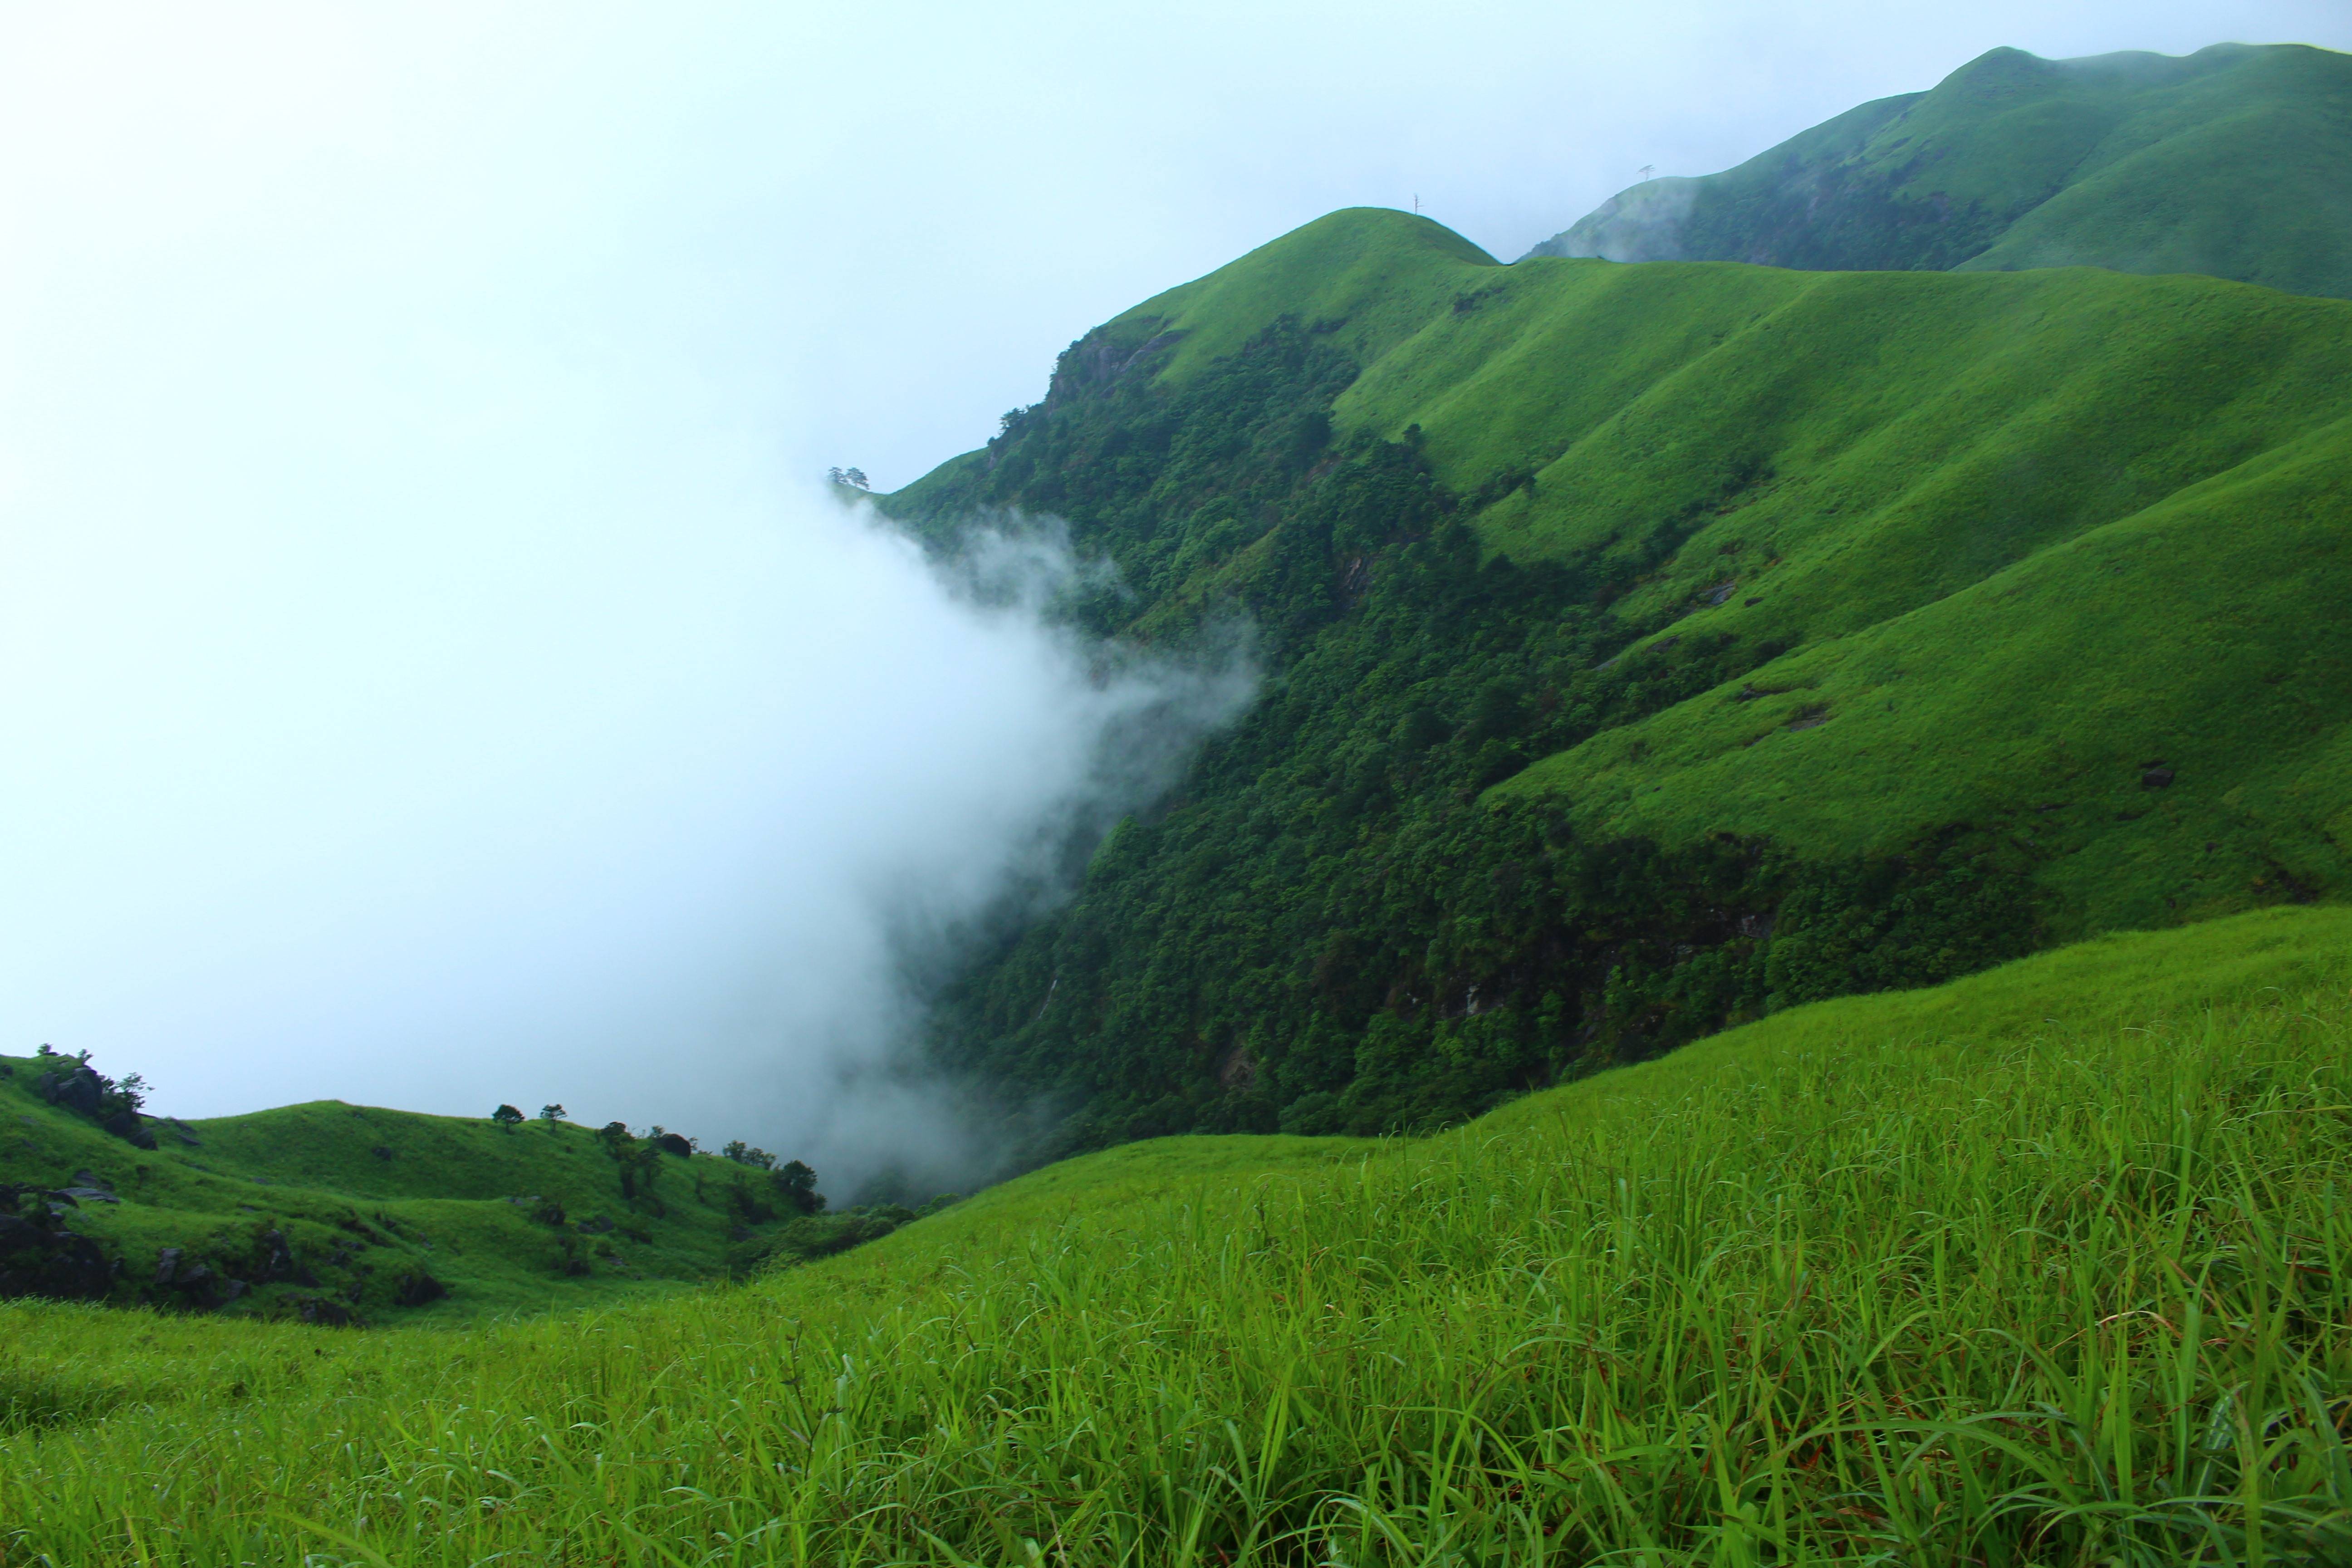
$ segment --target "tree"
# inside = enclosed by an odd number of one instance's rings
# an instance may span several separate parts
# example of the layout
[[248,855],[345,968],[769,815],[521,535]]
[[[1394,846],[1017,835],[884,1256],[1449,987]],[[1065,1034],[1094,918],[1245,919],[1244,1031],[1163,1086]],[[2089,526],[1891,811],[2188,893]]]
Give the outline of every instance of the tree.
[[524,1121],[523,1114],[512,1105],[501,1103],[491,1114],[490,1119],[504,1131],[509,1131]]
[[762,1149],[748,1145],[743,1140],[734,1140],[722,1146],[721,1155],[730,1161],[761,1169],[773,1169],[777,1156]]
[[855,488],[863,490],[870,489],[867,476],[859,468],[852,467],[845,470],[845,478],[847,483]]
[[567,1113],[565,1108],[560,1103],[551,1103],[541,1106],[537,1118],[544,1122],[552,1124],[563,1120]]
[[815,1190],[816,1173],[812,1167],[798,1160],[792,1160],[774,1172],[772,1178],[781,1196],[803,1215],[823,1212],[826,1201],[824,1195]]

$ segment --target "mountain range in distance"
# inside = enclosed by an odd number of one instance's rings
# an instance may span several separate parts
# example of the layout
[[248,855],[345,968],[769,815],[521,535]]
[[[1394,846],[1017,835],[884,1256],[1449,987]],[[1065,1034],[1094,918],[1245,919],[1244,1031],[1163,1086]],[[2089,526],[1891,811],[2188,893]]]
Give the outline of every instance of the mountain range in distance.
[[1929,89],[1865,103],[1718,174],[1652,179],[1624,191],[1528,255],[1628,261],[1724,260],[1804,269],[2000,270],[2091,265],[2136,273],[2202,273],[2308,294],[2352,296],[2352,58],[2315,47],[2224,44],[2180,58],[2137,52],[2053,62],[2011,48],[1993,49]]

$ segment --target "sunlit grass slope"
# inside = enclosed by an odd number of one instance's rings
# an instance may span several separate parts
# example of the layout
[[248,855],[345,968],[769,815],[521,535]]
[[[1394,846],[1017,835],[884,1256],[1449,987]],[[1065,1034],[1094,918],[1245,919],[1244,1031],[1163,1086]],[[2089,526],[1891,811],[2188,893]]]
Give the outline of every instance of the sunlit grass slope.
[[[83,1200],[68,1222],[120,1256],[117,1300],[213,1305],[233,1314],[317,1313],[321,1301],[376,1323],[455,1323],[494,1314],[653,1294],[725,1271],[730,1245],[777,1218],[761,1173],[708,1157],[658,1156],[625,1198],[618,1166],[593,1132],[571,1123],[536,1121],[505,1131],[488,1121],[424,1115],[326,1101],[193,1122],[151,1121],[159,1147],[145,1152],[37,1096],[33,1086],[53,1062],[14,1057],[0,1081],[0,1183],[55,1190],[89,1173],[121,1201]],[[194,1293],[156,1279],[165,1247],[208,1267],[214,1282]],[[230,1278],[249,1287],[233,1300],[218,1300]],[[434,1294],[410,1282],[422,1274],[446,1294]]]
[[121,1319],[58,1305],[0,1308],[0,1561],[67,1563],[2206,1563],[2342,1561],[2352,1549],[2352,1468],[2339,1431],[2351,1408],[2352,913],[2275,910],[2164,933],[2100,940],[1932,990],[1815,1005],[1510,1107],[1454,1133],[1417,1143],[1192,1138],[1134,1145],[1042,1171],[835,1262],[641,1307],[442,1336],[372,1336],[259,1323]]
[[2197,272],[2315,294],[2352,295],[2352,56],[2305,47],[2223,45],[2182,58],[2139,53],[2053,62],[2011,48],[1995,49],[1955,71],[1934,89],[1866,103],[1718,175],[1652,181],[1623,192],[1533,254],[1634,259],[1723,259],[1813,268],[1996,268],[2094,265],[2142,273]]
[[1339,429],[1394,437],[1417,426],[1440,479],[1472,501],[1487,548],[1522,561],[1563,560],[1624,584],[1611,611],[1653,634],[1622,665],[1635,685],[1697,649],[1736,677],[1681,709],[1608,733],[1519,777],[1508,793],[1560,795],[1589,834],[1643,833],[1675,845],[1719,829],[1766,837],[1811,856],[1888,854],[1956,822],[2005,834],[2053,896],[2059,932],[2154,924],[2341,887],[2352,785],[2343,763],[2352,700],[2352,626],[2322,609],[2352,595],[2352,305],[2197,278],[2139,278],[2086,269],[2001,274],[1806,273],[1728,265],[1531,260],[1502,268],[1405,214],[1339,213],[1134,310],[1108,331],[1175,334],[1158,374],[1181,381],[1207,345],[1231,345],[1286,312],[1353,337],[1364,367],[1334,407]]

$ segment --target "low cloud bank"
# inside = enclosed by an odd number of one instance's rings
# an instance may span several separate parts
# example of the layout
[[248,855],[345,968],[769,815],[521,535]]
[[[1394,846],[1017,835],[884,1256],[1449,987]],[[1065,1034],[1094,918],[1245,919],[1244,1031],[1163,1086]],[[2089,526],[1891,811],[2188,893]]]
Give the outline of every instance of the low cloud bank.
[[[1124,816],[1151,805],[1175,785],[1202,740],[1245,709],[1256,686],[1246,623],[1219,625],[1182,655],[1151,652],[1078,636],[1058,621],[1060,605],[1117,580],[1108,564],[1076,556],[1057,521],[1008,516],[973,526],[955,555],[921,563],[934,598],[922,595],[917,619],[942,623],[950,643],[936,668],[907,671],[884,708],[837,739],[844,752],[863,751],[875,732],[908,718],[921,723],[924,756],[883,786],[894,805],[864,852],[803,882],[839,888],[857,955],[824,986],[771,992],[771,1037],[791,1043],[771,1069],[782,1088],[777,1136],[845,1191],[877,1179],[919,1193],[969,1186],[997,1173],[1022,1131],[1055,1107],[1000,1102],[982,1087],[946,1079],[921,1053],[928,997],[991,934],[1046,911],[1074,889],[1091,852]],[[910,548],[868,519],[866,541],[911,565]],[[825,950],[804,931],[776,947],[801,956]],[[845,821],[863,816],[854,805],[833,814]]]
[[[791,129],[839,127],[761,73],[796,69],[803,41],[723,20],[673,57],[635,37],[489,18],[476,8],[386,25],[323,13],[122,26],[29,22],[0,65],[0,200],[24,241],[0,252],[0,1050],[88,1049],[105,1071],[144,1073],[163,1110],[195,1117],[321,1097],[477,1116],[503,1101],[753,1142],[817,1163],[837,1196],[866,1167],[932,1152],[961,1171],[985,1165],[950,1089],[905,1071],[921,987],[987,912],[1053,897],[1068,851],[1150,795],[1247,688],[1234,649],[1195,668],[1090,646],[1054,628],[1047,606],[1088,571],[1045,527],[1013,519],[944,565],[814,484],[779,479],[876,452],[835,448],[845,422],[903,451],[953,449],[916,435],[951,368],[871,333],[872,251],[801,183],[845,144]],[[940,312],[881,287],[935,351]]]
[[[838,1199],[880,1171],[935,1188],[984,1177],[1001,1155],[995,1114],[917,1061],[924,979],[944,973],[979,925],[1058,898],[1093,840],[1171,784],[1194,744],[1249,700],[1246,650],[1230,637],[1189,663],[1093,643],[1055,625],[1052,605],[1090,573],[1049,527],[1001,523],[942,563],[872,515],[812,492],[662,517],[615,504],[570,527],[425,528],[367,573],[304,558],[301,537],[269,534],[241,553],[215,530],[179,537],[137,526],[16,552],[15,647],[34,679],[0,695],[0,718],[21,746],[0,787],[13,874],[0,902],[0,988],[10,1051],[48,1040],[154,1082],[159,1110],[193,1117],[322,1097],[475,1116],[503,1101],[753,1143],[815,1163]],[[40,597],[77,613],[34,616]]]

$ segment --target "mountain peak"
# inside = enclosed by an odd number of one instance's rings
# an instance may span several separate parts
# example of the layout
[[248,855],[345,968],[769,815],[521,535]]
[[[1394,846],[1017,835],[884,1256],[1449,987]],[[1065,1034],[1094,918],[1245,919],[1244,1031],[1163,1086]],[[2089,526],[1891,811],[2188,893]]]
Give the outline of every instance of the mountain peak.
[[2005,47],[1971,59],[1928,91],[1868,102],[1717,175],[1651,181],[1621,193],[1528,256],[1728,260],[1814,270],[2005,270],[2079,264],[2141,273],[2197,272],[2311,294],[2352,296],[2352,56],[2303,46],[2219,44],[2181,58],[2135,51],[2055,62]]

